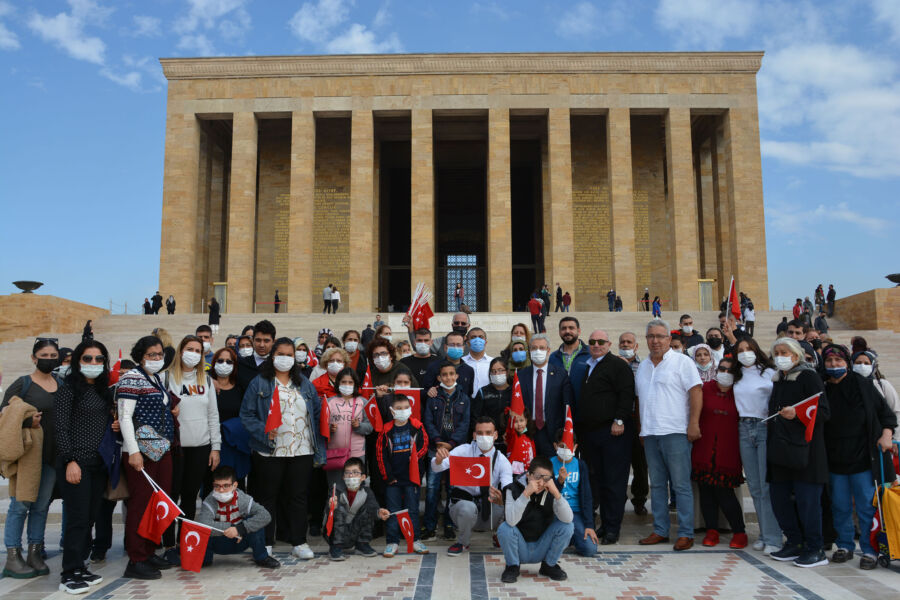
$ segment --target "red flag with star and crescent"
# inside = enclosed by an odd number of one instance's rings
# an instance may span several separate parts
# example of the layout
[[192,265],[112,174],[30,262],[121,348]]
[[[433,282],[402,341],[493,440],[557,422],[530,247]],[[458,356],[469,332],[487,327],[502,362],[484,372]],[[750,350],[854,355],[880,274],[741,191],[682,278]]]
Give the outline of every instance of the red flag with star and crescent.
[[276,383],[265,426],[264,432],[268,434],[268,433],[277,429],[281,426],[283,421],[282,416],[279,391],[279,387]]
[[566,415],[563,433],[562,441],[570,451],[574,452],[574,431],[571,410],[571,406],[566,406]]
[[211,528],[196,522],[184,519],[181,525],[181,530],[180,553],[181,565],[183,569],[196,572],[200,572],[204,559],[211,532]]
[[797,419],[806,426],[805,434],[805,438],[808,443],[812,440],[818,408],[818,403],[821,393],[820,393],[802,401],[794,406]]
[[416,308],[415,312],[412,316],[412,318],[414,329],[430,329],[430,320],[434,315],[429,303],[424,303]]
[[508,448],[514,448],[518,435],[515,430],[514,423],[515,415],[524,415],[524,401],[519,381],[517,371],[513,377],[511,401],[509,408],[509,422],[505,434],[505,441]]
[[738,322],[742,320],[741,308],[739,299],[735,284],[734,277],[732,277],[729,293],[728,302],[728,306],[731,313]]
[[383,429],[382,415],[378,405],[376,396],[373,394],[365,405],[364,410],[369,421],[372,425],[375,431],[380,433]]
[[183,514],[181,510],[164,491],[157,489],[151,495],[137,530],[139,535],[158,544],[161,542],[163,533],[179,515]]
[[491,481],[491,471],[490,456],[469,457],[452,455],[448,457],[449,463],[449,477],[451,486],[469,486],[473,487],[490,486]]
[[321,401],[320,416],[319,421],[320,433],[324,438],[329,439],[331,434],[330,423],[330,409],[326,399],[322,397]]
[[371,374],[370,367],[367,365],[362,387],[363,388],[371,388],[373,387]]
[[412,414],[411,416],[417,420],[421,421],[420,390],[414,389],[395,388],[394,393],[396,395],[403,395],[409,398]]
[[404,509],[395,513],[401,532],[402,532],[407,543],[407,553],[414,553],[414,533],[413,524],[408,509]]

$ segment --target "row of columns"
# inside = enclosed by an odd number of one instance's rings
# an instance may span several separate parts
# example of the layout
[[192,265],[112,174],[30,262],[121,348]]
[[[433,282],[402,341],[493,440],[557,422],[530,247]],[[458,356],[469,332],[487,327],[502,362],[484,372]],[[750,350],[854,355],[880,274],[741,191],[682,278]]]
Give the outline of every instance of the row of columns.
[[[181,232],[197,229],[199,122],[194,114],[168,115],[167,128],[161,271],[161,286],[179,298],[205,298],[209,282],[200,281],[196,269],[197,236],[182,237]],[[235,313],[254,312],[258,119],[252,111],[233,114],[233,130],[226,261],[228,289],[227,310]],[[699,256],[697,240],[697,201],[693,168],[690,108],[670,108],[665,118],[669,212],[672,216],[669,257],[672,264],[674,306],[699,307]],[[314,211],[316,126],[314,113],[308,111],[292,112],[290,175],[290,263],[288,267],[288,311],[300,313],[313,311],[311,227]],[[489,161],[488,166],[487,265],[490,312],[512,311],[510,140],[509,108],[491,108],[488,112]],[[547,119],[549,210],[545,211],[545,282],[574,287],[574,244],[595,242],[574,239],[573,229],[570,109],[549,108]],[[630,108],[610,108],[607,112],[607,150],[611,200],[614,285],[625,306],[637,306],[632,156]],[[411,285],[422,281],[435,291],[435,220],[432,110],[411,110],[411,263]],[[735,135],[739,131],[756,131],[755,111],[729,110],[724,124],[729,197],[728,224],[732,273],[738,278],[755,276],[738,258],[737,233],[745,223],[762,228],[762,202],[735,179],[735,170],[751,167],[746,177],[760,179],[758,149],[751,136]],[[351,239],[354,247],[376,250],[374,122],[372,110],[351,111]],[[377,279],[372,260],[351,260],[347,298],[350,312],[370,312],[377,303]]]

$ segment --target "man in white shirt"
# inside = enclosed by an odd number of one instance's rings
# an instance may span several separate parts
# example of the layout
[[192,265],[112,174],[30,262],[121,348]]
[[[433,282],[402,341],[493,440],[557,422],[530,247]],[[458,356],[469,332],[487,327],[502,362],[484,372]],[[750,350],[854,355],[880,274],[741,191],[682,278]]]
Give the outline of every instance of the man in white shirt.
[[[502,490],[512,483],[512,467],[503,453],[496,450],[497,429],[493,419],[484,415],[476,419],[472,443],[458,446],[451,451],[441,445],[431,463],[432,472],[441,472],[450,468],[450,456],[471,457],[491,456],[491,487],[451,486],[449,514],[457,528],[457,541],[448,548],[448,555],[457,556],[469,548],[472,532],[477,525],[482,530],[490,526],[490,530],[497,530],[503,514]],[[490,517],[490,525],[488,519],[488,512]]]
[[486,354],[485,350],[486,342],[486,334],[483,329],[475,327],[469,330],[467,337],[469,352],[461,359],[474,370],[474,374],[472,397],[474,398],[478,393],[480,389],[490,383],[490,377],[489,370],[492,357]]
[[638,542],[643,545],[651,545],[669,541],[670,520],[668,512],[668,490],[670,482],[675,494],[678,520],[678,538],[674,546],[675,551],[690,549],[693,544],[693,498],[691,480],[691,443],[700,438],[699,419],[702,406],[701,380],[693,361],[686,355],[670,350],[671,335],[669,324],[660,319],[654,319],[647,324],[646,337],[650,356],[640,364],[635,377],[636,390],[639,400],[641,430],[650,476],[651,504],[654,520],[654,533]]

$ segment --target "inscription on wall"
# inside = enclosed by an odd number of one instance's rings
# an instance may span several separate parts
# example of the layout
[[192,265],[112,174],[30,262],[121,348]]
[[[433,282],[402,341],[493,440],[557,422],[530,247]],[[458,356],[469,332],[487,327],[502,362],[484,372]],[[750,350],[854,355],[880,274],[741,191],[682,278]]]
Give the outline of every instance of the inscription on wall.
[[604,184],[600,186],[591,186],[573,191],[574,227],[575,239],[580,241],[575,245],[575,262],[576,280],[579,286],[579,306],[584,307],[587,301],[596,310],[594,306],[601,297],[605,301],[605,294],[612,285],[612,251],[610,239],[610,223],[611,219],[608,187]]
[[[648,191],[635,189],[633,193],[634,226],[635,236],[636,280],[638,292],[638,298],[642,298],[644,288],[649,288],[651,267],[649,232],[649,214]],[[625,307],[633,310],[633,307]]]
[[273,230],[274,246],[274,265],[272,278],[275,289],[279,290],[281,299],[286,299],[288,268],[290,257],[289,213],[290,193],[285,193],[275,196],[275,218]]
[[[322,225],[313,229],[313,278],[319,291],[330,282],[339,288],[343,300],[347,295],[349,272],[349,248],[350,218],[350,195],[348,187],[316,187],[314,199],[314,222]],[[362,261],[364,257],[356,257]]]

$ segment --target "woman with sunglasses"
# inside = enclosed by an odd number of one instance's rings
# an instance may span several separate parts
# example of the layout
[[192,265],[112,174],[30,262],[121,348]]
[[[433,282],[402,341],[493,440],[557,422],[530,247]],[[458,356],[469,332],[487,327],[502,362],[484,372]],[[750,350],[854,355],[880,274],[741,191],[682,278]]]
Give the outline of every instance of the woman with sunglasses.
[[[49,570],[42,557],[47,516],[56,479],[56,445],[55,410],[56,396],[62,384],[51,372],[58,366],[59,348],[56,338],[38,338],[33,346],[31,359],[36,368],[31,374],[20,377],[7,388],[0,409],[5,410],[14,395],[39,411],[32,417],[23,420],[22,428],[43,429],[42,458],[40,469],[35,472],[19,470],[15,487],[10,481],[10,501],[4,528],[4,540],[7,550],[7,561],[2,573],[4,577],[27,578],[48,574]],[[28,546],[27,560],[22,558],[22,536],[27,518],[27,530]],[[36,496],[26,496],[26,488],[34,487],[25,483],[38,481]]]
[[66,380],[67,385],[61,387],[56,398],[56,430],[58,454],[57,475],[63,500],[63,552],[60,590],[74,594],[85,593],[89,587],[100,583],[103,579],[87,570],[85,560],[90,549],[95,507],[100,504],[108,480],[107,470],[99,449],[111,420],[110,401],[106,393],[109,379],[108,353],[106,347],[100,342],[88,339],[76,347],[72,355],[71,369]]

